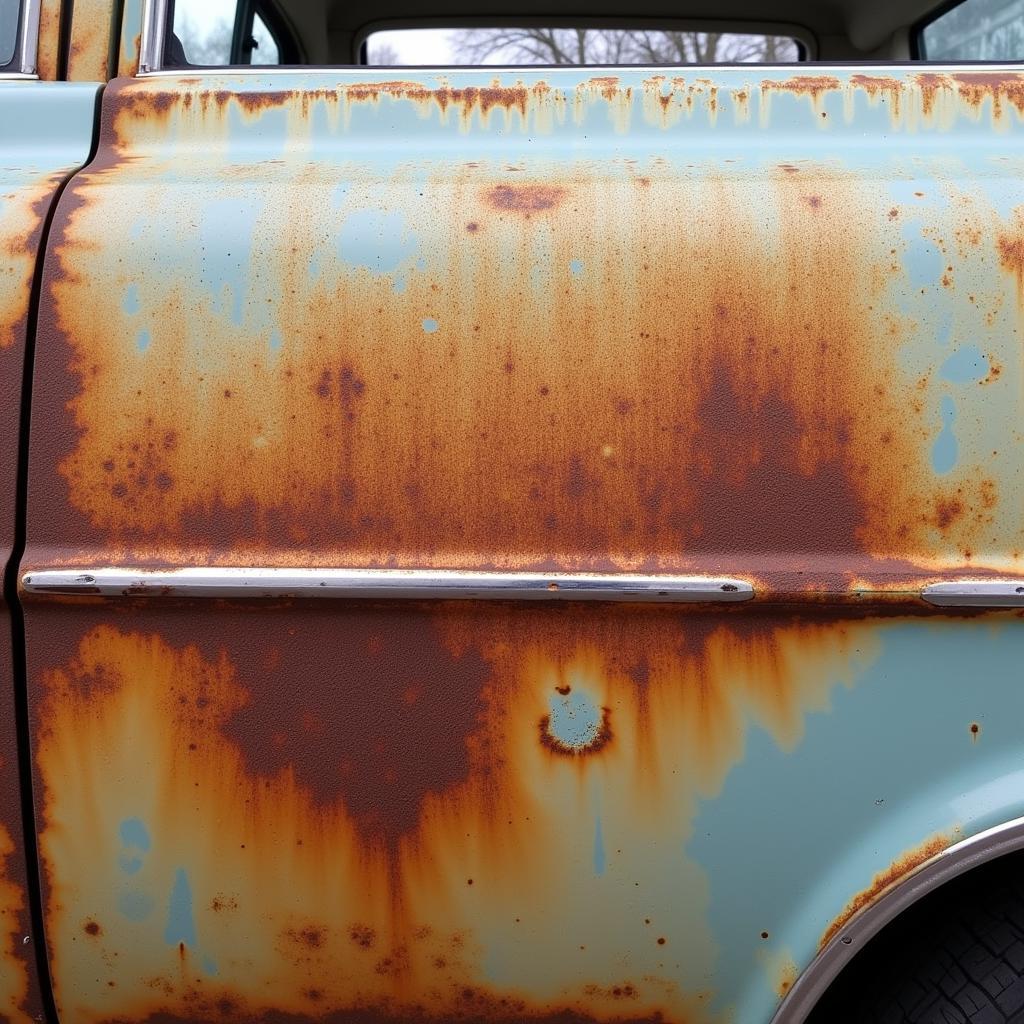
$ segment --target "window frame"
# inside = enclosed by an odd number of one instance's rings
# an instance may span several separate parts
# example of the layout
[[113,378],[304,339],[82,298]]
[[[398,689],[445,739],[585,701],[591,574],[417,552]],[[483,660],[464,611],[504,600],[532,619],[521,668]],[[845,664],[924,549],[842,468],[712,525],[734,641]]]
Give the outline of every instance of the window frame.
[[[194,74],[207,74],[253,70],[267,72],[283,66],[300,64],[302,58],[301,45],[289,25],[285,15],[272,0],[237,0],[232,37],[231,52],[243,49],[247,26],[251,35],[252,20],[259,15],[278,48],[279,63],[273,65],[231,64],[213,66],[189,65],[182,67],[167,67],[166,48],[170,35],[168,22],[173,13],[173,4],[165,0],[144,0],[138,74],[142,75],[166,71]],[[37,3],[41,0],[28,0]]]
[[[352,62],[356,67],[375,67],[366,63],[366,45],[371,34],[386,31],[425,29],[456,30],[460,29],[526,27],[602,29],[641,29],[646,30],[715,32],[786,37],[792,39],[798,47],[799,57],[796,63],[748,65],[762,67],[794,67],[813,62],[817,53],[817,38],[807,27],[788,22],[754,21],[742,22],[687,18],[655,18],[536,16],[511,15],[479,17],[445,17],[377,19],[364,23],[353,33]],[[511,66],[533,69],[548,67],[666,67],[674,65],[552,65],[533,64]],[[479,69],[490,70],[509,65],[468,65],[448,65],[466,70]],[[747,65],[730,62],[686,66],[695,67],[734,67]],[[433,66],[429,65],[394,65],[409,68]]]
[[37,60],[38,38],[41,8],[41,0],[20,0],[15,47],[10,61],[5,64],[0,64],[0,79],[10,79],[37,78]]

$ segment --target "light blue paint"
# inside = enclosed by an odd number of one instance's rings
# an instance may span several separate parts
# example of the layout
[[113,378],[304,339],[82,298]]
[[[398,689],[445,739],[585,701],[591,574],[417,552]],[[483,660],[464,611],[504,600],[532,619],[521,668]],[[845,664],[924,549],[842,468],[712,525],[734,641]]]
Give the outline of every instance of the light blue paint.
[[570,261],[569,267],[572,274],[577,275],[582,274],[584,267],[583,261],[579,259],[574,259]]
[[942,428],[933,446],[931,455],[932,467],[936,473],[942,475],[950,472],[955,466],[958,460],[959,454],[958,442],[953,429],[957,414],[956,406],[953,398],[947,395],[942,397],[940,407],[942,422]]
[[196,933],[193,915],[192,895],[187,873],[184,869],[178,868],[169,901],[167,923],[164,934],[165,942],[176,946],[182,943],[191,948],[196,948]]
[[548,727],[550,734],[554,740],[566,747],[582,750],[593,744],[599,735],[602,722],[602,711],[586,694],[576,691],[567,694],[552,696],[549,701],[550,714]]
[[595,874],[601,876],[605,873],[606,865],[606,856],[603,838],[601,817],[597,816],[595,822],[595,828],[593,852],[593,861]]
[[279,352],[283,345],[283,339],[280,330],[274,328],[271,333],[269,340],[269,347],[271,352]]
[[[731,770],[720,792],[702,801],[680,854],[704,867],[711,884],[708,921],[721,950],[718,992],[737,1009],[736,1022],[770,1021],[777,997],[767,973],[751,969],[764,945],[759,933],[764,929],[803,966],[813,958],[822,932],[851,896],[868,886],[876,873],[935,833],[960,825],[967,835],[1022,812],[1020,721],[1024,720],[1024,696],[1019,667],[1024,656],[1024,622],[1004,619],[1001,623],[944,619],[878,623],[873,631],[877,657],[852,662],[852,686],[830,678],[829,707],[805,716],[803,736],[794,749],[785,751],[762,727],[748,726],[743,757]],[[972,720],[983,723],[977,742],[968,729]],[[751,837],[757,837],[757,857],[750,856]],[[979,652],[984,652],[984,670],[979,670]]]
[[202,958],[201,962],[203,970],[208,976],[215,976],[219,974],[218,966],[211,956],[205,954]]
[[396,294],[404,294],[407,287],[407,282],[405,276],[397,276],[394,281],[393,289]]
[[916,289],[936,285],[943,274],[944,258],[938,247],[931,241],[921,236],[919,227],[908,225],[904,230],[904,237],[908,243],[904,255],[904,263],[910,284]]
[[125,854],[121,854],[118,859],[119,866],[122,872],[128,875],[133,875],[138,873],[141,869],[143,865],[143,861],[141,857],[137,856],[129,856]]
[[150,851],[152,845],[150,836],[143,822],[137,818],[130,818],[122,821],[119,828],[120,837],[123,845],[129,848],[133,847],[145,853]]
[[952,338],[953,324],[953,318],[952,311],[948,306],[935,312],[936,318],[935,337],[937,342],[944,347],[948,346]]
[[135,315],[141,310],[141,302],[137,285],[131,283],[126,290],[124,298],[122,302],[122,309],[126,315]]
[[235,326],[243,326],[247,295],[251,282],[253,235],[256,225],[263,221],[263,211],[267,199],[264,192],[254,187],[251,194],[228,198],[206,198],[202,205],[204,213],[198,224],[199,270],[199,286],[211,294],[211,306],[215,313],[228,317]]
[[964,384],[980,381],[989,374],[989,359],[976,345],[970,344],[958,348],[942,365],[938,374],[942,379],[953,383]]
[[149,329],[143,328],[138,333],[136,343],[137,348],[139,352],[146,352],[151,344],[151,334]]
[[416,236],[406,227],[402,213],[371,209],[361,209],[350,212],[343,222],[337,240],[338,255],[347,265],[365,268],[377,274],[395,273],[413,254],[417,246]]
[[427,333],[436,333],[439,329],[439,323],[436,319],[430,318],[425,318],[422,322],[422,328]]
[[147,919],[152,913],[154,909],[154,901],[148,894],[140,890],[125,890],[118,895],[117,903],[120,914],[127,919],[134,922],[141,922]]

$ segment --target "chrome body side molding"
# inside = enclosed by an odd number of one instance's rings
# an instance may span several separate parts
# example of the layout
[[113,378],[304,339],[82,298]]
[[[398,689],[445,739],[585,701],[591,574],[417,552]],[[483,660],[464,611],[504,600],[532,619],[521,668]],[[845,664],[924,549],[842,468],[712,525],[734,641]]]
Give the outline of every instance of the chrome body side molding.
[[1024,580],[966,580],[935,583],[924,587],[921,593],[922,600],[937,606],[968,607],[1024,607]]
[[77,595],[212,598],[363,598],[573,600],[684,602],[741,602],[754,597],[753,585],[740,579],[710,577],[472,572],[448,570],[263,568],[233,568],[200,567],[164,570],[149,570],[125,568],[91,568],[26,571],[20,581],[26,595]]
[[979,833],[949,847],[900,881],[851,919],[800,975],[772,1018],[771,1024],[803,1024],[831,984],[854,957],[885,926],[920,899],[967,871],[1007,854],[1024,849],[1024,818],[1018,818]]

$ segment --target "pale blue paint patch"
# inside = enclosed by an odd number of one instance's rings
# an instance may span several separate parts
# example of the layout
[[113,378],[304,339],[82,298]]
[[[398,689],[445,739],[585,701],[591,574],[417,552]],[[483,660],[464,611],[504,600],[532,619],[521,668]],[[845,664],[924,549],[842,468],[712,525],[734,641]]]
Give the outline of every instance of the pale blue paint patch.
[[137,848],[143,852],[148,852],[152,845],[150,836],[143,822],[138,817],[122,820],[119,829],[120,838],[124,846]]
[[606,856],[603,838],[601,817],[599,815],[595,821],[595,829],[593,851],[593,861],[595,874],[599,876],[605,874],[606,864]]
[[957,413],[954,400],[949,396],[943,396],[940,408],[943,426],[933,446],[932,453],[932,465],[935,472],[941,475],[950,472],[955,466],[958,460],[958,443],[953,428]]
[[422,322],[422,328],[427,333],[436,333],[439,329],[439,323],[436,319],[426,318]]
[[407,285],[406,278],[403,276],[396,277],[393,285],[393,289],[396,294],[403,294],[406,290]]
[[187,873],[184,869],[178,868],[169,901],[167,923],[164,934],[165,941],[171,945],[185,944],[193,949],[196,945],[196,934],[192,904],[192,895]]
[[151,334],[149,330],[144,328],[139,331],[137,337],[136,344],[139,352],[146,352],[151,344]]
[[592,745],[599,737],[602,721],[602,710],[586,695],[578,691],[563,695],[553,696],[549,702],[550,713],[548,727],[551,737],[562,746],[582,750]]
[[117,903],[119,911],[123,917],[134,922],[141,922],[148,918],[154,909],[154,901],[148,894],[139,890],[128,890],[119,894]]
[[215,976],[219,974],[219,970],[217,965],[213,958],[207,955],[203,955],[201,963],[204,971],[207,975]]
[[569,262],[569,267],[572,274],[577,275],[582,274],[584,267],[583,261],[579,259],[574,259]]
[[331,192],[331,199],[332,205],[335,209],[339,209],[345,202],[351,189],[351,184],[347,181],[340,181]]
[[394,273],[414,253],[417,244],[415,235],[407,229],[401,213],[370,209],[362,209],[351,212],[343,222],[337,240],[338,256],[349,265],[365,268],[377,274]]
[[[899,203],[920,204],[926,200],[928,188],[931,186],[931,182],[914,179],[894,179],[889,186],[890,194],[893,200]],[[912,207],[910,211],[906,210],[900,212],[913,214]]]
[[276,352],[280,351],[283,345],[283,339],[281,333],[278,329],[274,329],[271,333],[269,340],[269,347],[271,352]]
[[904,264],[908,278],[912,286],[917,289],[933,285],[939,280],[944,266],[942,253],[935,244],[921,236],[919,228],[908,226],[903,232],[908,243],[904,256]]
[[138,873],[141,869],[143,865],[142,857],[134,856],[130,857],[122,853],[118,859],[119,866],[122,872],[128,875],[133,875]]
[[127,315],[135,315],[141,310],[141,302],[137,285],[131,283],[126,290],[122,305],[123,312]]
[[938,312],[938,317],[936,325],[936,339],[939,344],[945,347],[948,346],[951,340],[953,328],[953,320],[952,311],[947,308]]
[[255,225],[261,222],[265,199],[240,197],[236,198],[206,200],[203,204],[204,215],[199,219],[200,285],[213,295],[213,308],[219,315],[228,316],[236,326],[243,326],[246,295],[251,282],[251,264]]
[[420,257],[416,262],[416,269],[423,272],[426,268],[426,258]]
[[965,384],[979,381],[985,378],[989,372],[989,359],[976,345],[970,344],[957,349],[943,364],[939,372],[941,378],[952,383]]

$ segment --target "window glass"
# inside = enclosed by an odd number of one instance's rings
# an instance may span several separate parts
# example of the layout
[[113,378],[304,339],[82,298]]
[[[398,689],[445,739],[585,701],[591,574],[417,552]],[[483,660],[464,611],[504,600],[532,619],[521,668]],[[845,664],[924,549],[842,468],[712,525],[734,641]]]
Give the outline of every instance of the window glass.
[[20,0],[0,0],[0,69],[9,65],[14,60],[17,50]]
[[735,33],[625,29],[511,27],[456,29],[406,29],[375,32],[366,39],[366,58],[369,65],[420,65],[433,66],[493,64],[506,65],[696,64],[744,62],[763,63],[795,62],[802,59],[801,47],[794,39],[784,36]]
[[1024,59],[1024,0],[967,0],[925,26],[920,37],[922,56],[930,60],[951,61],[1018,61]]
[[[173,34],[168,45],[168,64],[173,65],[226,66],[234,64],[277,65],[280,61],[279,48],[263,17],[252,7],[239,7],[234,0],[176,0],[174,7]],[[232,48],[236,17],[242,20],[240,44],[241,51],[233,57]],[[250,18],[249,29],[244,25]]]

